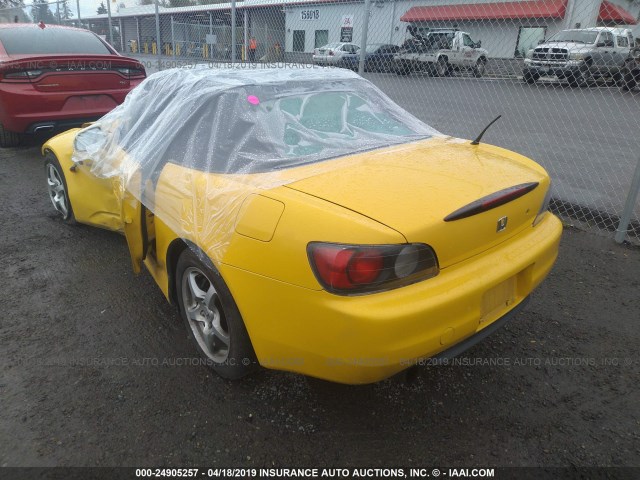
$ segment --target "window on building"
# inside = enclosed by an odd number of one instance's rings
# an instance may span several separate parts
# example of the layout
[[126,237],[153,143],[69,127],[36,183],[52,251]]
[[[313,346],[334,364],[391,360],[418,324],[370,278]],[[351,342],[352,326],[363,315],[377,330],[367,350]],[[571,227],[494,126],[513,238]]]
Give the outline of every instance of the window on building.
[[520,27],[515,52],[515,57],[525,57],[527,52],[531,49],[535,48],[540,42],[544,40],[546,32],[546,27]]
[[328,30],[315,30],[314,48],[318,48],[328,44]]
[[293,30],[293,46],[292,50],[295,52],[305,52],[305,30]]

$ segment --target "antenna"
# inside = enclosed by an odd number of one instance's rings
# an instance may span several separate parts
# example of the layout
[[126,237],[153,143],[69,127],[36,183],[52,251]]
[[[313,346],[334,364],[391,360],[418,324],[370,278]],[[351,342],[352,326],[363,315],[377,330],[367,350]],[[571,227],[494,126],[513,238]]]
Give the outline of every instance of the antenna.
[[480,141],[485,133],[497,120],[501,118],[501,115],[499,115],[485,127],[476,138],[476,139],[471,142],[471,145],[477,145],[481,142]]

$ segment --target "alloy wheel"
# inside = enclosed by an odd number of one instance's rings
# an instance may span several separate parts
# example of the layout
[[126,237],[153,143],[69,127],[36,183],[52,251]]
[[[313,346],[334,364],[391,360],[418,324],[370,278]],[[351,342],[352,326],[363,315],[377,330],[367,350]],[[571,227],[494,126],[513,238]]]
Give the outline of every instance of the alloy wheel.
[[47,181],[49,196],[54,207],[66,220],[69,216],[69,204],[66,190],[61,174],[54,164],[48,164],[47,169]]
[[210,280],[203,271],[195,267],[189,267],[183,272],[181,293],[185,312],[195,339],[206,356],[218,363],[226,361],[229,355],[230,341],[230,334],[223,308],[218,293]]

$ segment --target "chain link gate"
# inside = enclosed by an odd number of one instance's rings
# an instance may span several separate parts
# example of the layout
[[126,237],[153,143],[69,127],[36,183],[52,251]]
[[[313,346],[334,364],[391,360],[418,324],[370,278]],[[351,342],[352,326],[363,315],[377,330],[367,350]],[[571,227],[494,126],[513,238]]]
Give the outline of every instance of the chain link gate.
[[[499,114],[503,117],[487,132],[484,141],[527,155],[547,168],[552,178],[552,209],[567,221],[616,234],[616,239],[640,243],[640,90],[640,57],[638,50],[640,0],[313,0],[253,0],[174,7],[177,2],[169,0],[150,5],[110,8],[110,13],[83,16],[81,24],[102,36],[124,54],[139,58],[150,71],[195,63],[256,62],[276,66],[286,63],[309,63],[358,70],[405,109],[446,134],[471,139]],[[22,10],[29,21],[35,21],[28,7]],[[76,18],[60,22],[78,23]]]

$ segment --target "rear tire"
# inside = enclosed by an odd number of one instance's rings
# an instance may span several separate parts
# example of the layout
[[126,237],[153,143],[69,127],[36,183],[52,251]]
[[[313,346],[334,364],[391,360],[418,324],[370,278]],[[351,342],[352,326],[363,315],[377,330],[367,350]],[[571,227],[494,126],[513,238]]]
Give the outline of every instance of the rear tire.
[[621,91],[630,91],[634,89],[638,82],[636,76],[631,72],[627,72],[621,75],[620,84],[619,86]]
[[180,313],[188,332],[198,351],[216,373],[226,379],[238,379],[257,369],[258,363],[247,331],[234,299],[220,274],[208,258],[200,259],[188,246],[181,254],[177,262],[175,277],[176,292]]
[[473,70],[473,73],[476,78],[480,78],[480,77],[484,76],[486,69],[486,59],[480,59],[477,60],[476,64]]
[[0,148],[4,148],[15,147],[19,145],[21,141],[21,135],[17,133],[6,130],[2,124],[0,124]]

